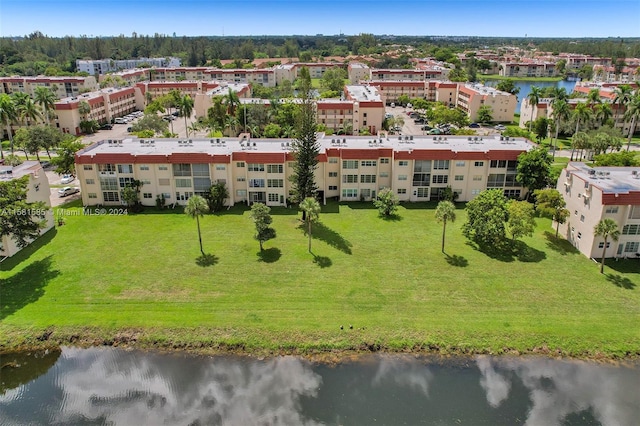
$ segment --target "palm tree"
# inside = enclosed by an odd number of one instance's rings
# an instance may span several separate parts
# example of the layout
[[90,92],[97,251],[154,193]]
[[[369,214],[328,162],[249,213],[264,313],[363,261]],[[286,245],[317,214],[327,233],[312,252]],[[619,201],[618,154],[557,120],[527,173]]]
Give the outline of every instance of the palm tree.
[[620,233],[616,222],[612,219],[607,218],[600,221],[594,228],[594,236],[603,236],[604,242],[600,270],[601,275],[603,272],[605,257],[607,246],[607,240],[610,236],[613,241],[617,241],[619,237]]
[[[13,152],[13,139],[11,125],[17,118],[17,112],[13,101],[9,95],[5,94],[0,94],[0,122],[6,127],[11,146],[11,152]],[[0,152],[1,158],[4,158],[3,151],[0,145]]]
[[579,154],[578,157],[579,161],[582,157],[582,151],[590,146],[590,139],[588,134],[584,132],[579,132],[574,134],[572,138],[572,151],[570,160],[573,161],[574,154],[577,150]]
[[195,195],[190,197],[185,208],[184,212],[191,217],[196,219],[197,225],[200,248],[202,255],[205,256],[203,249],[202,243],[201,232],[199,222],[199,217],[202,217],[205,213],[209,211],[208,205],[205,199],[199,195]]
[[88,102],[86,101],[81,101],[78,105],[78,111],[81,116],[83,121],[87,121],[88,114],[91,112],[91,108]]
[[586,103],[578,102],[573,112],[573,115],[576,120],[576,128],[574,134],[577,134],[579,130],[579,126],[581,121],[586,121],[590,118],[592,113]]
[[612,117],[613,113],[610,103],[600,103],[594,107],[595,115],[598,120],[600,120],[601,125],[603,125]]
[[312,197],[307,197],[301,202],[299,206],[301,210],[305,213],[305,220],[307,224],[308,240],[308,250],[311,254],[311,246],[312,232],[311,224],[316,221],[319,217],[320,212],[321,208],[320,205],[316,199]]
[[599,104],[601,101],[599,89],[595,88],[593,88],[588,92],[587,97],[587,102],[590,107],[593,107],[595,104]]
[[236,92],[231,90],[231,88],[229,88],[228,93],[225,98],[227,105],[227,111],[229,115],[235,116],[235,112],[236,108],[240,103],[239,97],[238,96]]
[[56,96],[48,87],[38,86],[35,90],[34,96],[35,98],[35,102],[42,108],[46,121],[47,125],[50,125],[50,112],[54,109],[56,100]]
[[556,97],[552,102],[552,112],[553,118],[555,122],[555,132],[554,147],[553,151],[552,158],[555,159],[555,154],[558,137],[560,122],[568,119],[570,114],[570,109],[568,104],[564,98]]
[[531,107],[531,113],[529,125],[529,132],[531,132],[532,128],[533,115],[535,107],[539,102],[542,95],[542,92],[540,88],[536,86],[531,86],[531,92],[527,96],[528,102]]
[[629,151],[632,138],[635,131],[637,120],[640,115],[640,91],[636,91],[636,93],[632,96],[627,105],[627,108],[624,115],[625,121],[631,120],[628,138],[627,151]]
[[551,97],[555,99],[561,99],[566,101],[568,99],[568,95],[566,89],[563,87],[554,87],[552,90],[552,95]]
[[180,111],[181,115],[183,115],[185,122],[185,132],[187,139],[189,135],[189,129],[187,123],[187,118],[191,118],[190,117],[193,111],[194,105],[194,100],[188,95],[184,95],[186,96],[181,97],[177,106]]
[[36,120],[41,116],[37,105],[31,98],[27,93],[17,92],[11,95],[16,109],[17,116],[22,126],[26,125],[27,119]]
[[616,108],[615,121],[617,123],[620,110],[625,107],[631,98],[632,94],[632,89],[630,85],[621,85],[615,88],[614,91],[615,96],[613,102],[614,106],[616,104],[620,105]]
[[439,222],[443,222],[442,247],[442,253],[445,253],[445,239],[446,225],[448,221],[454,222],[456,218],[455,205],[450,201],[439,201],[435,214],[436,220]]
[[235,134],[236,127],[238,123],[238,121],[236,117],[231,115],[227,115],[225,118],[225,122],[224,122],[226,130],[227,129],[229,129],[229,135],[231,136]]

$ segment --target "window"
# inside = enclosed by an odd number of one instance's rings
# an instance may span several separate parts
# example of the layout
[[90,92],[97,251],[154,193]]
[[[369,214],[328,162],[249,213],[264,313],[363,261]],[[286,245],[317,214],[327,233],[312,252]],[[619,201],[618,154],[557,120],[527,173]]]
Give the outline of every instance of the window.
[[375,183],[376,181],[376,175],[361,175],[360,178],[360,183]]
[[357,183],[358,181],[358,175],[353,175],[349,174],[347,175],[343,175],[342,178],[342,182],[345,183]]
[[517,186],[521,186],[517,183],[516,179],[516,175],[514,174],[506,174],[505,177],[505,186],[510,187]]
[[329,172],[328,175],[330,178],[333,177],[337,177],[338,175],[338,173],[336,172]]
[[172,167],[173,172],[173,176],[191,176],[191,165],[189,164],[173,164]]
[[505,168],[507,164],[506,165],[506,160],[491,160],[490,164],[490,168]]
[[475,161],[474,164],[475,167],[482,167],[484,166],[484,162],[482,161]]
[[619,209],[619,207],[617,206],[607,206],[605,212],[607,214],[617,214]]
[[93,170],[93,166],[92,165],[88,165],[86,164],[84,165],[83,166],[83,170]]
[[88,193],[88,198],[91,199],[97,199],[97,194],[95,193]]
[[292,168],[294,168],[296,163],[294,162],[288,162],[287,165],[287,167]]
[[517,189],[510,189],[508,190],[504,190],[504,193],[505,197],[512,199],[519,199],[521,195],[521,190]]
[[281,164],[269,164],[271,165],[267,165],[267,173],[283,173],[283,165]]
[[398,175],[398,180],[401,181],[406,181],[407,179],[407,175]]
[[465,165],[465,161],[456,161],[455,166],[458,167],[464,167]]
[[247,191],[245,190],[236,190],[236,196],[239,197],[246,197],[247,193]]
[[268,179],[267,182],[267,187],[274,188],[281,188],[284,186],[283,183],[283,179]]
[[448,170],[449,168],[449,160],[434,160],[433,163],[433,169],[436,170]]
[[[604,242],[600,242],[598,246],[598,248],[602,249],[603,247],[604,249]],[[609,248],[610,246],[610,242],[607,242],[607,246],[605,247]]]
[[147,165],[140,165],[139,168],[141,171],[147,171],[149,170],[149,166]]
[[215,169],[219,171],[221,171],[226,170],[226,166],[225,165],[217,164],[216,163]]
[[210,190],[211,184],[211,179],[208,177],[194,177],[193,180],[193,187],[195,192],[207,192]]
[[240,168],[244,168],[245,166],[245,162],[236,162],[236,167]]
[[175,180],[175,186],[178,188],[191,188],[192,186],[191,179],[187,179],[181,178]]
[[166,178],[162,178],[158,180],[158,184],[161,186],[166,186],[170,185],[170,179]]
[[98,171],[101,172],[115,172],[115,165],[113,164],[99,164],[98,167]]
[[365,160],[361,161],[361,166],[364,167],[373,167],[377,166],[377,161],[375,160]]
[[417,191],[417,197],[420,198],[428,198],[429,196],[429,188],[418,188]]
[[279,200],[279,194],[269,193],[268,196],[268,201],[271,202],[278,202]]
[[237,180],[237,182],[244,182],[246,181],[245,177],[239,177],[235,180]]
[[254,188],[261,188],[265,186],[265,180],[263,179],[250,179],[249,182],[249,187]]
[[158,170],[164,171],[168,170],[168,166],[166,166],[160,165],[159,167],[158,165]]
[[414,163],[414,172],[417,173],[429,173],[431,170],[431,161],[429,160],[416,160]]
[[338,162],[338,158],[336,157],[329,157],[328,159],[328,163],[333,164],[337,164]]
[[[192,176],[196,177],[208,177],[210,176],[209,169],[209,165],[207,164],[192,164]],[[218,165],[217,164],[215,169],[220,170]],[[221,170],[224,170],[225,165],[223,165]]]
[[433,175],[432,178],[432,183],[437,184],[444,184],[448,183],[448,175]]
[[134,178],[119,178],[119,187],[122,188],[129,186],[134,184]]
[[358,190],[356,189],[343,189],[342,192],[342,198],[357,198],[358,194]]
[[581,232],[578,232],[577,237],[577,239],[581,239],[581,234],[582,236]]
[[398,163],[399,166],[408,166],[408,160],[400,160]]
[[339,188],[336,186],[331,186],[331,184],[328,188],[329,191],[333,190],[337,190]]
[[108,191],[104,192],[103,193],[103,200],[106,202],[115,202],[119,201],[119,197],[118,192]]
[[638,251],[640,247],[640,242],[627,242],[625,245],[624,252],[638,252]]
[[639,235],[640,233],[640,225],[636,224],[632,224],[634,225],[625,225],[622,230],[622,234],[625,235]]
[[358,169],[358,161],[356,160],[344,160],[342,164],[342,168],[345,169]]
[[114,191],[118,190],[118,182],[116,178],[114,177],[106,177],[104,178],[100,178],[100,182],[101,190],[106,191]]
[[387,178],[389,176],[388,172],[380,172],[379,176],[382,177]]
[[628,218],[631,219],[640,219],[640,205],[633,205],[635,206],[631,206]]
[[389,164],[390,160],[389,158],[381,158],[380,160],[380,164]]
[[464,175],[455,175],[455,176],[454,180],[457,181],[463,181],[464,179]]
[[85,181],[87,185],[91,185],[95,184],[95,180],[93,179],[86,179]]
[[146,199],[151,199],[152,197],[152,193],[143,193],[143,198]]
[[398,188],[397,190],[397,194],[402,195],[407,193],[407,190],[404,188]]
[[474,189],[471,191],[471,195],[476,195],[480,194],[481,190],[479,189]]
[[130,164],[118,164],[117,167],[118,173],[128,174],[133,173],[133,166]]
[[250,163],[248,165],[248,171],[251,172],[251,171],[258,172],[264,172],[265,168],[264,169],[264,164],[260,164]]
[[504,186],[505,174],[489,174],[488,178],[487,179],[487,188],[503,187]]
[[474,175],[473,177],[473,181],[482,181],[482,175]]

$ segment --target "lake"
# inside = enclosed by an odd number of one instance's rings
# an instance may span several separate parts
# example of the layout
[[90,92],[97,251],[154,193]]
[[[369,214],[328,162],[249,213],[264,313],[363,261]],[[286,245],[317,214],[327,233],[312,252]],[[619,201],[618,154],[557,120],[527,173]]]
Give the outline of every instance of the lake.
[[[514,85],[520,88],[520,91],[517,96],[518,102],[515,113],[519,114],[522,100],[526,98],[531,91],[531,86],[536,86],[541,88],[550,87],[564,87],[568,94],[572,93],[576,85],[576,81],[570,81],[563,80],[555,82],[548,82],[544,81],[540,82],[532,81],[514,81]],[[495,87],[499,82],[499,80],[488,80],[484,81],[486,86]]]
[[105,424],[126,425],[254,425],[515,425],[635,425],[640,417],[640,369],[638,364],[620,366],[543,358],[480,357],[449,359],[393,355],[373,355],[332,365],[316,363],[290,356],[262,360],[231,356],[206,357],[177,353],[162,353],[110,348],[63,348],[58,352],[2,355],[0,387],[0,425],[37,425],[60,424],[89,425]]

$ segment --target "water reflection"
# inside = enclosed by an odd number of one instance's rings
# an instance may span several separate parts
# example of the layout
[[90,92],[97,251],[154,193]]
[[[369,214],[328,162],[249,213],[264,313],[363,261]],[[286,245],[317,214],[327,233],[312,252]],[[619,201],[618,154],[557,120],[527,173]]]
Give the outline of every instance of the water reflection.
[[13,388],[6,386],[0,394],[0,424],[15,425],[29,424],[214,425],[418,424],[525,425],[634,425],[640,417],[640,369],[536,358],[479,358],[446,361],[406,356],[378,356],[336,365],[315,364],[293,357],[281,357],[263,361],[233,357],[205,357],[125,351],[110,348],[78,349],[65,348],[57,359],[33,359],[23,364],[30,367],[17,376],[30,380],[19,380]]

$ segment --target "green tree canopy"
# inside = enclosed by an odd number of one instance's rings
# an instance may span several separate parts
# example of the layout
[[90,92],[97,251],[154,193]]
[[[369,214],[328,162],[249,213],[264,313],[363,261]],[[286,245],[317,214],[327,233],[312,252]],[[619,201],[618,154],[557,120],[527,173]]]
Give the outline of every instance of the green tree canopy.
[[454,203],[450,201],[445,200],[438,203],[435,214],[436,220],[443,223],[442,245],[441,250],[445,254],[445,240],[446,226],[447,222],[454,222],[456,218],[456,209]]
[[566,202],[558,190],[549,188],[551,189],[540,189],[535,191],[536,203],[536,210],[542,215],[551,218],[556,224],[556,238],[558,237],[559,225],[565,223],[570,214],[569,210],[566,207]]
[[270,213],[271,208],[262,203],[254,203],[251,208],[250,216],[254,223],[256,232],[255,233],[254,238],[259,241],[261,251],[263,251],[263,243],[268,240],[275,238],[276,234],[275,230],[270,227],[272,220]]
[[85,146],[76,138],[67,134],[59,145],[56,151],[57,155],[51,159],[51,163],[55,166],[55,172],[59,174],[70,174],[75,175],[75,154]]
[[305,213],[305,221],[307,225],[308,241],[308,250],[311,254],[312,227],[312,223],[318,220],[321,209],[320,205],[316,199],[312,197],[306,197],[299,205],[300,209]]
[[36,239],[40,234],[41,229],[45,226],[46,220],[43,215],[39,215],[27,214],[31,211],[44,212],[49,209],[44,202],[27,202],[27,195],[29,180],[29,176],[23,176],[23,177],[0,182],[0,236],[9,236],[15,241],[17,246],[21,248],[29,244],[30,241]]
[[184,210],[184,213],[189,216],[196,219],[200,249],[202,255],[205,256],[202,243],[201,231],[199,222],[199,218],[209,211],[208,206],[206,200],[202,197],[198,195],[193,195],[195,196],[190,197]]
[[614,241],[618,241],[620,233],[616,222],[613,219],[607,218],[601,220],[594,228],[594,236],[602,236],[604,239],[603,249],[600,268],[600,272],[602,275],[604,268],[604,264],[606,255],[607,243],[608,238],[610,238]]
[[540,147],[527,152],[522,153],[518,157],[517,171],[516,180],[528,189],[530,193],[537,189],[545,188],[549,183],[549,179],[552,159],[545,148]]
[[508,212],[508,219],[506,225],[507,232],[512,235],[512,241],[525,236],[532,236],[536,226],[534,216],[533,205],[526,201],[509,200],[507,208]]
[[508,219],[507,200],[501,189],[492,189],[483,191],[472,200],[467,203],[466,209],[468,220],[463,226],[463,233],[465,237],[474,241],[482,245],[491,245],[500,243],[505,237],[505,223]]
[[394,214],[397,210],[399,200],[396,194],[389,188],[384,188],[380,190],[377,196],[373,201],[374,206],[378,209],[379,213],[383,216],[388,217]]

